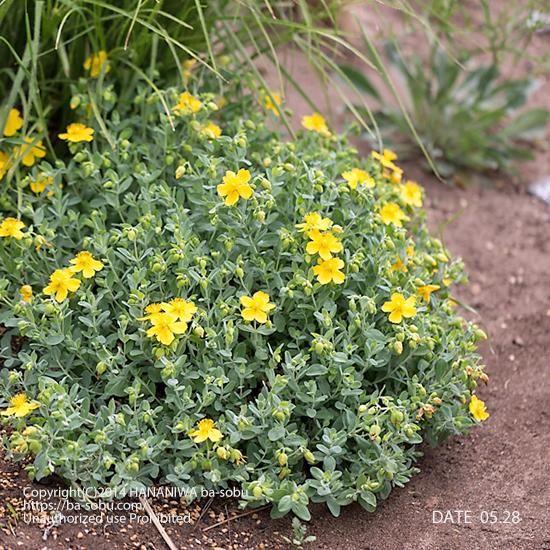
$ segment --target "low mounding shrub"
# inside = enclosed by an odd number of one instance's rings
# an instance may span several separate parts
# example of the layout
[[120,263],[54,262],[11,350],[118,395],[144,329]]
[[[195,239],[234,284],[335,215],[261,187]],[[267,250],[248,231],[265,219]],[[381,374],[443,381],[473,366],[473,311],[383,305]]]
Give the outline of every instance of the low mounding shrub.
[[[80,487],[115,487],[119,494],[156,483],[216,490],[236,484],[244,489],[243,505],[273,504],[274,517],[291,511],[307,520],[309,502],[326,502],[332,513],[355,500],[368,510],[412,476],[420,444],[462,432],[488,414],[472,392],[483,373],[474,349],[483,332],[457,315],[449,289],[464,278],[462,267],[426,229],[422,207],[423,191],[415,182],[405,182],[390,150],[361,159],[344,138],[334,135],[318,113],[305,118],[298,139],[286,142],[266,126],[265,117],[276,118],[242,90],[227,93],[224,107],[211,93],[164,91],[163,96],[174,109],[175,132],[157,95],[138,92],[132,102],[118,101],[114,89],[107,88],[92,107],[102,124],[92,121],[88,92],[74,90],[75,125],[57,131],[54,144],[67,160],[56,160],[33,135],[22,145],[17,133],[3,142],[4,162],[0,232],[3,367],[0,375],[1,413],[12,429],[9,441],[12,457],[35,456],[26,469],[37,480],[54,472]],[[271,95],[264,103],[274,112],[279,99]]]

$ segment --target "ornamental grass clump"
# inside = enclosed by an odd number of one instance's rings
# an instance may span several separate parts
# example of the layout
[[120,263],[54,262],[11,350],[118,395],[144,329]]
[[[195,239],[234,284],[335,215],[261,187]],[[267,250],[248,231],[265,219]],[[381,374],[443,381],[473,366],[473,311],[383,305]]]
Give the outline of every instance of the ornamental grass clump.
[[223,108],[213,94],[169,89],[161,94],[172,110],[170,121],[158,96],[142,88],[131,102],[117,101],[114,88],[93,99],[102,124],[90,117],[88,91],[76,89],[72,125],[54,130],[62,160],[43,150],[29,164],[10,149],[4,150],[11,167],[2,184],[0,232],[3,367],[0,372],[0,418],[13,429],[7,441],[16,460],[30,454],[27,473],[36,480],[53,473],[83,487],[111,487],[120,495],[156,483],[213,490],[240,485],[243,507],[271,504],[274,517],[291,512],[308,520],[310,502],[325,502],[336,516],[342,506],[357,501],[368,510],[412,477],[422,441],[434,443],[468,428],[489,414],[473,393],[478,379],[485,379],[475,347],[483,332],[457,314],[452,285],[464,281],[463,267],[426,229],[421,185],[406,180],[391,150],[362,157],[316,113],[304,120],[304,128],[295,140],[284,142],[265,119],[278,120],[260,100],[240,90],[227,91]]

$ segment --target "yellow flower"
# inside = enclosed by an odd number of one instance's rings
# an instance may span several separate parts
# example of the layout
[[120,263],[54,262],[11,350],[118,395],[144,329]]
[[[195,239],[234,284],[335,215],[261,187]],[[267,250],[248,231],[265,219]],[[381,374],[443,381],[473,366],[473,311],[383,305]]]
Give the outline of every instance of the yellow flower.
[[97,78],[101,73],[103,69],[106,75],[111,69],[108,59],[107,52],[102,50],[89,56],[84,62],[83,66],[85,70],[87,70],[92,78]]
[[172,109],[179,114],[183,114],[196,113],[201,109],[202,105],[201,101],[194,97],[193,95],[186,91],[179,95],[178,104]]
[[443,284],[447,287],[451,285],[453,281],[452,278],[448,277],[446,277],[442,279]]
[[175,335],[179,335],[185,333],[188,327],[187,323],[179,321],[177,321],[177,316],[171,313],[163,312],[150,314],[149,319],[153,326],[146,333],[148,337],[155,337],[160,342],[165,345],[169,345],[175,340]]
[[55,294],[56,301],[61,302],[67,298],[69,292],[75,292],[80,287],[81,281],[73,277],[73,272],[69,269],[59,269],[54,271],[50,278],[49,285],[43,289],[43,292],[48,295]]
[[301,122],[303,127],[308,130],[314,131],[322,135],[327,137],[331,135],[331,133],[323,116],[316,112],[311,115],[303,117]]
[[424,285],[417,288],[417,292],[418,294],[424,301],[429,302],[432,293],[440,289],[440,285],[427,284],[429,285]]
[[342,173],[342,177],[346,180],[348,184],[351,189],[356,189],[357,185],[359,184],[363,185],[368,188],[371,188],[375,186],[375,182],[368,172],[358,168],[353,168],[352,170],[346,171]]
[[316,231],[325,231],[329,229],[332,225],[332,221],[328,218],[324,218],[318,213],[315,212],[304,215],[304,223],[299,224],[295,225],[298,230],[305,233],[309,236],[311,232]]
[[33,291],[31,286],[29,285],[24,285],[20,287],[19,292],[22,298],[22,300],[29,303],[32,302],[33,296]]
[[10,401],[11,406],[2,411],[0,411],[0,415],[7,416],[23,417],[28,415],[34,410],[40,406],[39,403],[33,402],[29,402],[27,397],[23,392],[12,397]]
[[95,260],[90,252],[86,251],[81,251],[69,262],[73,265],[68,269],[73,273],[77,273],[82,272],[83,278],[91,278],[95,276],[96,272],[100,271],[104,268],[104,264],[100,260]]
[[486,405],[482,400],[478,399],[476,395],[472,395],[469,404],[469,410],[475,420],[479,421],[483,421],[487,419],[490,415],[487,411]]
[[93,141],[94,130],[81,123],[72,123],[67,126],[66,133],[59,134],[59,138],[71,142],[75,143],[84,141],[89,142]]
[[406,247],[406,253],[408,257],[413,257],[414,253],[414,245],[410,245]]
[[388,149],[384,149],[382,153],[379,153],[375,151],[371,152],[372,157],[380,162],[382,166],[391,170],[397,169],[397,166],[392,162],[397,159],[397,155],[392,151]]
[[210,139],[216,139],[221,136],[222,131],[220,127],[214,123],[210,122],[202,128],[202,133],[207,137]]
[[18,109],[12,108],[9,112],[6,121],[3,132],[4,137],[10,137],[16,134],[17,131],[22,128],[23,124],[23,120]]
[[251,198],[253,193],[251,186],[248,183],[251,177],[250,171],[241,168],[236,175],[233,171],[227,171],[223,179],[223,183],[217,186],[217,192],[222,198],[225,197],[225,204],[228,206],[232,206],[241,198],[247,200]]
[[380,211],[380,215],[382,220],[385,225],[393,224],[398,227],[402,227],[402,221],[407,219],[407,217],[401,209],[398,204],[394,203],[386,203]]
[[7,172],[11,165],[10,160],[7,154],[1,151],[0,152],[0,179],[1,181],[5,174]]
[[0,237],[12,237],[17,240],[21,240],[24,235],[21,230],[26,227],[24,223],[12,217],[8,217],[3,220],[0,224]]
[[247,321],[252,321],[254,320],[260,323],[267,323],[269,312],[275,308],[275,304],[271,303],[269,295],[262,291],[258,291],[252,296],[241,296],[240,301],[243,308],[240,315]]
[[397,271],[405,273],[409,271],[407,267],[403,262],[400,257],[397,257],[395,263],[390,267],[391,271]]
[[417,207],[422,207],[422,190],[421,186],[416,183],[412,181],[407,181],[404,186],[402,186],[400,190],[400,194],[401,198],[406,205]]
[[389,321],[393,323],[400,323],[403,318],[411,318],[415,316],[417,312],[415,305],[416,301],[416,296],[410,296],[409,298],[405,299],[403,295],[399,293],[393,293],[390,300],[386,302],[382,305],[382,311],[389,313]]
[[317,265],[313,267],[313,271],[317,278],[320,284],[324,285],[333,282],[336,284],[343,284],[345,279],[345,274],[340,270],[345,266],[344,261],[339,258],[332,258],[327,260],[319,260]]
[[155,314],[161,313],[163,310],[162,304],[158,303],[152,303],[145,308],[145,313],[147,314],[143,317],[137,319],[139,320],[148,320]]
[[275,92],[271,92],[271,98],[268,93],[264,93],[263,100],[264,106],[267,110],[271,110],[276,116],[280,116],[278,107],[282,104],[282,99],[279,93]]
[[313,230],[308,235],[311,240],[306,247],[306,252],[311,255],[318,254],[324,260],[328,260],[332,258],[332,254],[341,252],[344,249],[341,243],[331,232],[322,233],[317,230]]
[[168,302],[164,302],[160,305],[163,311],[170,313],[176,316],[178,320],[187,323],[189,323],[197,310],[197,306],[193,302],[185,300],[181,298],[175,298]]
[[396,184],[396,185],[401,183],[403,174],[403,170],[401,168],[395,167],[388,176],[386,172],[385,172],[384,176],[389,177],[391,183]]
[[190,432],[189,435],[195,443],[200,443],[209,440],[213,442],[217,442],[221,440],[223,436],[220,430],[215,427],[215,422],[211,419],[205,418],[198,422],[197,429]]
[[14,149],[14,152],[16,156],[21,158],[21,162],[28,167],[32,166],[35,162],[37,158],[41,158],[45,157],[46,153],[41,140],[37,142],[29,137],[24,137],[25,144],[22,145]]
[[40,175],[37,179],[30,182],[30,188],[34,193],[38,194],[44,191],[49,184],[50,186],[53,182],[53,176],[48,176]]
[[384,149],[383,152],[383,156],[385,160],[392,161],[397,160],[397,156],[396,153],[389,149]]

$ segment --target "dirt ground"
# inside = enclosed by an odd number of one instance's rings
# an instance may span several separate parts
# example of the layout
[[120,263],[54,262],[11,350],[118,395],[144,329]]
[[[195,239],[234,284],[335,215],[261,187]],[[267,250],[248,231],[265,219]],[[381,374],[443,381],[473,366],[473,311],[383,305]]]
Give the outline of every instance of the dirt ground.
[[[528,195],[525,184],[550,173],[549,143],[539,151],[537,161],[526,166],[519,186],[497,180],[492,186],[460,189],[444,185],[419,170],[418,164],[406,167],[407,175],[425,185],[430,227],[444,240],[451,253],[464,258],[471,285],[456,290],[459,296],[476,310],[474,315],[491,337],[481,348],[491,382],[477,392],[488,404],[491,418],[464,437],[454,438],[434,449],[428,449],[419,464],[421,471],[404,489],[397,489],[370,515],[357,506],[346,507],[338,519],[319,506],[307,531],[318,539],[306,547],[335,550],[421,550],[426,549],[539,550],[550,549],[550,243],[550,206]],[[24,488],[55,488],[28,482],[18,466],[6,462],[0,454],[0,550],[164,548],[164,543],[153,525],[126,524],[105,526],[67,525],[46,530],[42,526],[26,524],[22,513]],[[241,513],[229,502],[203,500],[190,509],[173,500],[154,500],[155,511],[190,512],[193,524],[166,528],[178,548],[273,549],[292,547],[283,537],[291,537],[290,519],[272,521],[265,510],[226,521]],[[533,101],[550,106],[549,76]],[[301,68],[299,59],[294,71],[316,95],[319,89]],[[299,116],[310,109],[296,96],[289,95],[287,100]],[[540,47],[548,47],[548,38],[541,37]],[[445,523],[436,523],[444,513]]]

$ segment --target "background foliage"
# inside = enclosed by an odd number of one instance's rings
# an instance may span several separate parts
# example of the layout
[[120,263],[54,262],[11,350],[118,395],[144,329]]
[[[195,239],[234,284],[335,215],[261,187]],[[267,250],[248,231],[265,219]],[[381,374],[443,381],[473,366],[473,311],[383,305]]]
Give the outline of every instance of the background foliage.
[[[384,23],[376,33],[366,24],[362,26],[363,51],[374,67],[362,67],[354,60],[340,66],[345,75],[363,95],[362,105],[356,105],[354,110],[371,119],[382,135],[364,134],[374,147],[380,139],[408,157],[424,155],[433,171],[443,177],[495,171],[499,170],[518,174],[516,161],[532,158],[532,153],[547,127],[549,112],[542,108],[526,109],[525,105],[540,83],[537,79],[548,72],[550,57],[544,48],[531,48],[545,12],[545,3],[537,0],[516,4],[482,1],[475,4],[450,0],[427,0],[411,6],[403,2],[385,2],[379,16]],[[530,76],[517,78],[517,72]]]

